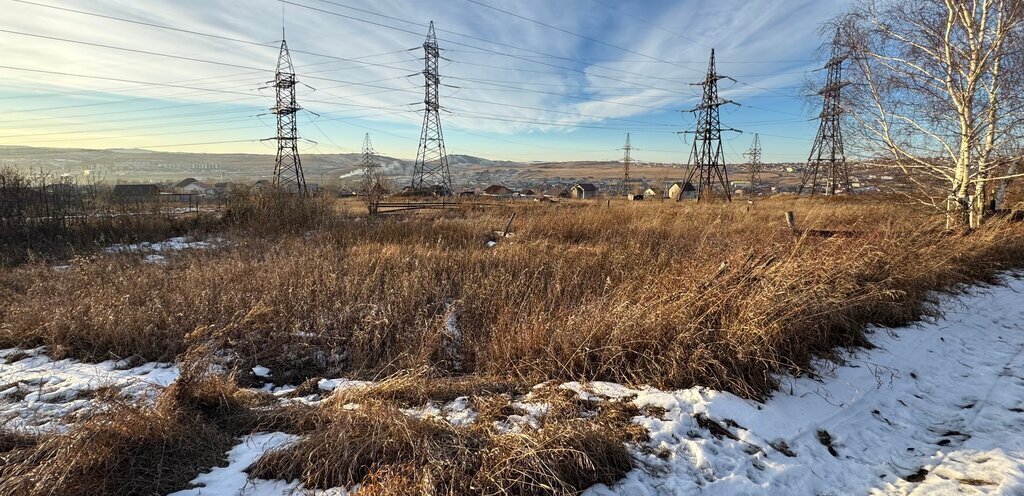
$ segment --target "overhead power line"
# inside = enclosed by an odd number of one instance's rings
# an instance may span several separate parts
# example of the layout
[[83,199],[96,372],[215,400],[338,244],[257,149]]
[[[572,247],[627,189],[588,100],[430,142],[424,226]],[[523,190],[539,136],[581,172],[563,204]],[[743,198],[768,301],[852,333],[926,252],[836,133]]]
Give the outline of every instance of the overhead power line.
[[534,19],[497,7],[482,2],[478,0],[465,0],[471,3],[478,5],[530,22],[589,41],[626,52],[632,54],[640,56],[662,63],[671,65],[688,70],[702,72],[697,69],[646,54],[627,48],[606,42],[602,40],[587,36]]

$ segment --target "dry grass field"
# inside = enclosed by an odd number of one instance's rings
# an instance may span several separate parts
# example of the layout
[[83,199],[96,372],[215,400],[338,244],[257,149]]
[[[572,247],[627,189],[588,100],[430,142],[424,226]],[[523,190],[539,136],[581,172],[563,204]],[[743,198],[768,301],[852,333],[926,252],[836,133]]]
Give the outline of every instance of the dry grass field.
[[[501,432],[485,421],[462,427],[405,415],[401,409],[467,396],[483,419],[504,418],[517,411],[511,398],[553,381],[604,381],[671,388],[703,385],[757,399],[772,393],[780,374],[809,374],[811,361],[850,346],[870,346],[863,332],[867,325],[899,326],[936,312],[929,292],[956,290],[959,284],[992,280],[1000,269],[1024,266],[1024,225],[997,219],[973,232],[945,232],[942,217],[886,198],[780,199],[728,204],[594,202],[524,203],[369,218],[324,198],[301,206],[290,199],[250,198],[234,202],[217,226],[225,241],[212,249],[169,253],[165,264],[152,264],[135,253],[81,256],[59,273],[43,263],[28,263],[0,270],[0,348],[45,346],[51,356],[89,360],[178,361],[183,376],[151,405],[106,397],[107,407],[63,433],[27,437],[7,432],[0,437],[0,494],[149,494],[179,489],[221,457],[236,435],[271,429],[303,435],[300,442],[261,457],[249,474],[268,479],[300,479],[310,488],[362,484],[360,494],[564,494],[618,479],[633,465],[623,444],[635,440],[627,404],[591,405],[552,387],[531,390],[553,404],[539,428],[519,433]],[[317,406],[281,402],[252,388],[254,365],[272,369],[274,384],[313,384],[325,377],[377,380],[372,386],[340,390]],[[800,230],[794,232],[785,224],[784,212],[794,211]],[[515,212],[511,236],[496,235]]]

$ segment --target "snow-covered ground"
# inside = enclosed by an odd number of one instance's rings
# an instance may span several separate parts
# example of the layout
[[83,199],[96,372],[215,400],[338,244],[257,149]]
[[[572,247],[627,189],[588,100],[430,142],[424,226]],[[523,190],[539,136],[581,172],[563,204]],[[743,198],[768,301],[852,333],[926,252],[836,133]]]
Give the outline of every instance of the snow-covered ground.
[[178,251],[190,249],[202,249],[209,248],[215,245],[215,241],[204,241],[196,240],[186,237],[174,237],[161,242],[145,242],[129,244],[116,244],[109,246],[103,250],[107,253],[126,253],[165,252]]
[[197,477],[191,482],[198,487],[173,493],[169,496],[208,496],[235,495],[258,496],[284,496],[294,492],[299,484],[282,481],[248,480],[246,471],[261,455],[267,451],[285,446],[297,440],[298,436],[282,433],[261,433],[243,437],[240,442],[227,453],[228,465],[224,467],[217,467]]
[[149,363],[131,368],[126,362],[113,360],[90,365],[72,359],[54,360],[46,356],[43,347],[31,350],[0,349],[0,424],[7,428],[43,431],[63,428],[66,420],[75,414],[82,413],[93,405],[92,395],[103,389],[138,398],[151,394],[158,388],[165,387],[178,378],[178,368],[164,363]]
[[[649,430],[650,441],[631,448],[638,466],[613,487],[597,486],[587,490],[588,496],[701,494],[720,495],[784,494],[789,495],[901,494],[1024,494],[1024,274],[1006,277],[1004,286],[973,289],[958,297],[942,297],[943,318],[907,328],[874,330],[870,337],[876,348],[851,352],[842,365],[819,363],[817,377],[783,378],[781,390],[763,404],[705,388],[668,391],[606,383],[562,384],[584,397],[632,401],[646,413],[633,420]],[[39,428],[60,428],[62,418],[90,405],[83,392],[108,384],[137,398],[174,380],[178,370],[165,364],[147,364],[133,369],[116,362],[88,365],[69,360],[52,361],[38,350],[4,364],[17,350],[0,350],[0,422]],[[297,438],[280,432],[248,435],[227,453],[228,466],[211,469],[193,481],[197,487],[178,495],[285,495],[300,489],[294,482],[247,480],[244,471],[263,452],[292,442]],[[437,416],[455,424],[472,423],[477,417],[466,397],[451,402],[407,409],[409,416]],[[529,394],[513,403],[526,413],[497,427],[507,431],[533,427],[546,408]],[[320,393],[301,400],[315,404],[334,389],[368,384],[344,379],[324,379],[318,384]],[[264,389],[282,395],[295,388],[267,385]],[[259,366],[254,372],[269,378],[274,372]],[[319,494],[346,495],[342,488]]]
[[[634,451],[640,466],[614,487],[593,487],[588,495],[661,495],[698,493],[718,495],[774,494],[801,495],[892,494],[1024,494],[1024,277],[1006,277],[1006,286],[972,290],[959,298],[943,298],[943,319],[907,328],[877,330],[870,336],[877,349],[859,351],[831,371],[823,364],[820,379],[804,377],[784,380],[781,390],[763,404],[702,388],[671,392],[628,390],[617,385],[589,385],[608,396],[636,395],[633,403],[662,407],[665,414],[634,419],[650,431],[650,443]],[[708,430],[709,420],[722,427],[715,436]]]

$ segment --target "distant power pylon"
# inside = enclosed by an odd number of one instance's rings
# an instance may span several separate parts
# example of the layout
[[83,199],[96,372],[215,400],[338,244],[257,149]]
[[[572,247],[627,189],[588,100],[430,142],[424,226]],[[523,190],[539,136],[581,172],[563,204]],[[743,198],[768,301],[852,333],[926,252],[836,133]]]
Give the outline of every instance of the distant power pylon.
[[828,72],[825,86],[818,92],[823,98],[823,107],[820,117],[819,129],[804,172],[799,193],[803,193],[808,187],[812,196],[819,192],[827,196],[835,195],[841,189],[852,193],[848,168],[846,161],[841,126],[842,109],[841,102],[841,90],[850,83],[842,80],[842,65],[848,56],[840,53],[839,43],[840,31],[837,29],[831,52],[831,58],[825,66]]
[[297,83],[295,71],[282,29],[283,37],[275,77],[271,84],[276,90],[276,104],[271,110],[277,117],[277,133],[276,140],[278,144],[273,181],[274,186],[287,191],[297,192],[304,195],[308,193],[297,145],[298,137],[296,113],[301,109],[297,104],[295,87]]
[[[736,103],[719,97],[718,92],[718,81],[732,78],[718,74],[716,70],[714,49],[712,49],[707,74],[704,80],[695,84],[703,86],[703,96],[700,104],[690,111],[696,115],[696,125],[693,144],[689,161],[691,166],[684,185],[690,182],[694,176],[698,176],[696,186],[698,201],[711,198],[715,183],[721,185],[726,199],[731,202],[731,193],[729,189],[728,175],[721,140],[722,131],[738,131],[730,128],[722,129],[719,108],[724,105]],[[680,200],[684,197],[680,195]]]
[[365,134],[362,150],[362,158],[360,166],[363,170],[363,179],[360,192],[364,197],[370,214],[375,214],[378,210],[380,200],[384,193],[384,187],[381,176],[380,171],[381,166],[375,161],[375,153],[373,149],[369,133]]
[[440,81],[438,64],[441,57],[435,33],[433,20],[429,23],[428,35],[423,45],[425,67],[423,73],[425,81],[424,117],[420,141],[412,179],[412,189],[414,193],[447,196],[452,195],[452,183],[439,114],[441,107],[439,103],[439,93]]
[[630,188],[629,184],[630,178],[630,167],[632,162],[631,153],[632,148],[630,140],[630,133],[627,133],[624,147],[622,149],[624,152],[624,156],[622,161],[623,167],[623,195],[630,195]]
[[762,148],[759,138],[759,134],[755,133],[751,148],[744,154],[748,159],[749,185],[751,196],[755,192],[760,181],[760,174],[763,167],[762,160]]

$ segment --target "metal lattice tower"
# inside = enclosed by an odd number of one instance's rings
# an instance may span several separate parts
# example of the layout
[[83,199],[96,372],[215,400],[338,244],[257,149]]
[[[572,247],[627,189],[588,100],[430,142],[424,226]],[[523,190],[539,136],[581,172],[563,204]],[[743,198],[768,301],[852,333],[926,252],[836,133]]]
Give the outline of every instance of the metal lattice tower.
[[762,149],[758,134],[755,133],[751,148],[744,154],[748,159],[748,167],[751,196],[756,191],[756,187],[760,181],[760,174],[763,166],[762,161]]
[[275,187],[304,195],[308,193],[298,150],[297,112],[302,109],[297,104],[295,87],[297,83],[295,72],[286,41],[282,38],[280,53],[274,80],[270,83],[276,90],[276,104],[271,110],[277,117],[277,134],[275,138],[278,144],[273,183]]
[[362,159],[360,165],[363,171],[363,179],[360,192],[364,197],[367,203],[370,214],[377,213],[380,197],[384,193],[380,172],[381,165],[376,162],[375,157],[375,152],[373,149],[369,133],[365,134],[362,150]]
[[820,121],[819,129],[810,153],[799,191],[801,195],[808,187],[812,196],[820,192],[827,196],[835,195],[840,189],[852,192],[845,155],[841,124],[841,119],[843,112],[841,104],[841,90],[850,83],[842,80],[842,65],[848,56],[840,53],[839,42],[840,32],[837,28],[829,62],[824,67],[827,71],[826,85],[818,92],[823,98],[823,108],[819,117]]
[[625,144],[623,148],[624,154],[622,162],[623,164],[623,195],[630,195],[630,188],[629,184],[630,178],[630,167],[632,162],[631,153],[632,148],[630,140],[630,133],[627,132]]
[[364,175],[363,179],[362,190],[369,192],[376,184],[378,175],[377,171],[381,166],[374,160],[375,154],[372,145],[369,133],[366,132],[362,148],[362,159],[360,163]]
[[434,22],[430,21],[428,34],[423,46],[424,51],[425,103],[424,116],[421,137],[414,169],[411,187],[414,193],[447,196],[452,195],[452,183],[440,119],[439,87],[440,83],[438,64],[441,57],[434,29]]
[[[719,98],[718,82],[723,79],[733,79],[716,73],[715,52],[712,48],[707,74],[704,80],[695,84],[703,86],[703,96],[700,104],[690,111],[696,115],[696,127],[689,162],[691,166],[684,185],[697,176],[697,182],[693,184],[697,191],[697,201],[711,198],[716,183],[721,186],[727,200],[731,202],[727,170],[721,140],[722,131],[738,131],[730,128],[722,129],[719,108],[727,104],[735,104],[730,100]],[[680,195],[680,200],[684,197]]]

